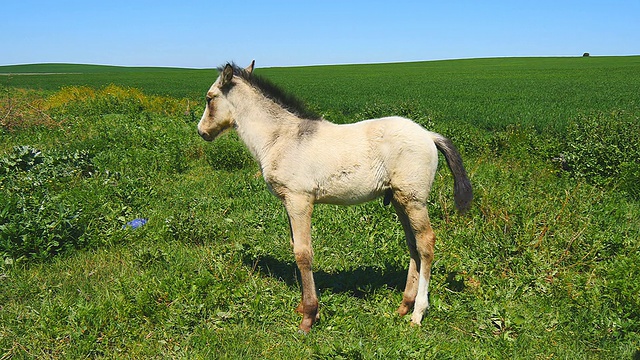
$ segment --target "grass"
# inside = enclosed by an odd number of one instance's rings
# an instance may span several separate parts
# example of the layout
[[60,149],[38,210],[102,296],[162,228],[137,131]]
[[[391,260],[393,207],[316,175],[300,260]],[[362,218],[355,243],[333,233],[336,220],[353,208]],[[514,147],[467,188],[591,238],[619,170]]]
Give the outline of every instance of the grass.
[[[637,83],[638,57],[590,59],[485,59],[421,63],[272,69],[257,70],[302,97],[337,123],[391,112],[405,114],[451,137],[461,149],[476,195],[470,215],[459,217],[452,208],[452,178],[446,169],[438,172],[430,200],[431,219],[438,238],[430,298],[432,305],[420,328],[393,313],[401,300],[408,257],[401,229],[391,210],[379,201],[352,207],[316,206],[313,221],[316,281],[320,295],[321,320],[306,337],[296,333],[299,317],[294,311],[300,292],[284,209],[267,190],[254,162],[233,133],[206,144],[195,133],[199,99],[213,79],[208,70],[89,68],[79,66],[26,68],[19,72],[79,72],[83,75],[40,75],[50,80],[45,87],[35,75],[15,75],[2,87],[0,149],[0,254],[0,358],[347,358],[634,358],[640,355],[640,260],[640,204],[638,200],[638,94],[629,90]],[[124,227],[127,221],[145,217],[149,223],[137,229]],[[198,82],[179,81],[196,75],[206,77]]]

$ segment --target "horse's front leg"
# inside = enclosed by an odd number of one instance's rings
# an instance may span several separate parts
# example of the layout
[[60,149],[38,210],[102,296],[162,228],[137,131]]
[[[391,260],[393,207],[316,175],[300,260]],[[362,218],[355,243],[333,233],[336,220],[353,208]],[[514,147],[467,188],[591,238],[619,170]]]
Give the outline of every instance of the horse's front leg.
[[311,197],[302,195],[290,195],[285,196],[284,203],[288,216],[291,229],[293,250],[298,268],[301,274],[302,290],[302,297],[301,302],[297,309],[304,317],[299,327],[302,332],[308,333],[313,325],[319,318],[318,309],[318,303],[312,269],[313,252],[311,242],[311,218],[313,207],[313,202]]

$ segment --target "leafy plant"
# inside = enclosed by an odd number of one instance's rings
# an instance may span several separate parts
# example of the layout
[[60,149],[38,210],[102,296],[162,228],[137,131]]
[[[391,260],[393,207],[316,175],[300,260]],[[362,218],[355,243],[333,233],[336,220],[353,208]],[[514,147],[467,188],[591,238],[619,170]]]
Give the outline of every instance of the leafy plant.
[[6,176],[16,171],[28,171],[35,166],[42,163],[44,159],[40,151],[29,146],[19,146],[13,148],[13,153],[6,157],[0,158],[0,175]]
[[616,111],[608,114],[600,113],[590,116],[583,115],[572,121],[567,128],[567,134],[565,142],[565,150],[562,155],[567,169],[573,176],[586,179],[594,184],[619,186],[623,190],[637,198],[640,194],[640,161],[640,119],[636,115],[627,113],[623,111]]
[[[14,147],[12,153],[0,159],[2,170],[0,181],[3,196],[0,202],[0,252],[3,258],[17,259],[22,258],[46,258],[61,251],[83,246],[85,242],[83,235],[87,220],[83,218],[83,209],[65,194],[57,189],[62,183],[70,181],[76,176],[84,177],[91,176],[93,168],[87,152],[62,153],[47,155],[36,149],[29,146]],[[61,183],[51,183],[54,178]]]

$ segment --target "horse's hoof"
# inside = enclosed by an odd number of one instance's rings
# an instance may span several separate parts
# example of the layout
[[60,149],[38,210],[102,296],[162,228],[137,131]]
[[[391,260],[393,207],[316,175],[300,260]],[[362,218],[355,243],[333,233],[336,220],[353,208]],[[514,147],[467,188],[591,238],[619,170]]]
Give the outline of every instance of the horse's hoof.
[[400,305],[400,306],[397,310],[397,312],[401,317],[406,315],[409,312],[410,308],[410,307],[403,304],[404,305]]
[[421,316],[419,317],[414,313],[412,316],[410,324],[412,325],[410,326],[421,326],[421,322],[422,318]]
[[311,331],[311,327],[310,326],[306,326],[302,324],[299,327],[298,332],[299,334],[306,335]]

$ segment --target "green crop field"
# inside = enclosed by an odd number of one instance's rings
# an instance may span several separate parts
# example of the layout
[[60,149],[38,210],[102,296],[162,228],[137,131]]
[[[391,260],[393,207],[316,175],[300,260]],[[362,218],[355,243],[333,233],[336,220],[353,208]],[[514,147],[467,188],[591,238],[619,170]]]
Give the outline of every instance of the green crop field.
[[[287,89],[331,121],[343,123],[392,114],[406,116],[452,139],[461,151],[474,189],[474,206],[465,217],[454,212],[451,176],[441,164],[430,198],[430,214],[437,240],[430,296],[431,307],[419,328],[394,313],[401,300],[409,257],[402,231],[392,209],[377,201],[353,207],[316,206],[313,217],[314,268],[320,301],[321,319],[307,336],[297,333],[300,289],[284,209],[266,188],[256,165],[233,132],[208,143],[198,137],[195,127],[204,107],[204,94],[217,75],[212,69],[129,68],[62,64],[0,66],[0,358],[120,358],[339,359],[512,358],[521,359],[590,358],[634,359],[640,354],[640,56],[623,57],[474,59],[412,63],[256,69],[257,73]],[[143,217],[147,224],[134,229],[126,223]]]

